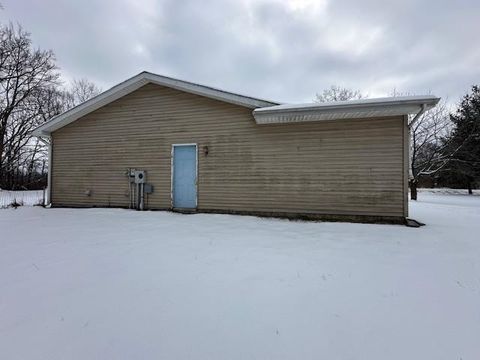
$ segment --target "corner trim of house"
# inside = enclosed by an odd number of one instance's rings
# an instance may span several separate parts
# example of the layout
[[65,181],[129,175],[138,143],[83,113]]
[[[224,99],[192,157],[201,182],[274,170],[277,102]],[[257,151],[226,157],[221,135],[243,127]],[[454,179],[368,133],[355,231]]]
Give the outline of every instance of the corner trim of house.
[[403,214],[405,218],[409,216],[409,209],[408,198],[409,186],[408,182],[409,178],[410,158],[410,153],[409,149],[410,145],[410,128],[408,122],[408,115],[405,115],[403,119],[403,180]]

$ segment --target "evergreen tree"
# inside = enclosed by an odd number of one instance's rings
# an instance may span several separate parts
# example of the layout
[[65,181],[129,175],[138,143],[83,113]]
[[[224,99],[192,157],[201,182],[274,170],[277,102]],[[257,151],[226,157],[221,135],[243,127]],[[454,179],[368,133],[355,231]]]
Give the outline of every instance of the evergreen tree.
[[477,186],[480,179],[480,86],[472,86],[472,90],[470,94],[465,95],[456,113],[451,115],[451,119],[454,125],[454,128],[449,143],[450,150],[454,155],[451,160],[449,167],[450,172],[456,176],[469,190],[470,195],[472,192],[472,187]]

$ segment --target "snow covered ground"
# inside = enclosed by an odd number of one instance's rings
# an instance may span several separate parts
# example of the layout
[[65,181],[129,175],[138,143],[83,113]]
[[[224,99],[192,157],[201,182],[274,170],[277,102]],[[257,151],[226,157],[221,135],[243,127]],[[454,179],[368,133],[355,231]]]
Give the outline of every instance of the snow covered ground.
[[[466,189],[461,189],[441,188],[421,188],[417,190],[420,192],[447,195],[468,195],[468,190]],[[480,195],[480,190],[473,190],[473,195],[477,195],[476,196]]]
[[400,226],[338,223],[314,223],[220,215],[183,215],[164,212],[138,212],[116,209],[45,209],[36,207],[0,210],[0,359],[341,359],[480,359],[480,196],[449,195],[421,192],[418,203],[411,204],[411,216],[428,224],[419,229]]

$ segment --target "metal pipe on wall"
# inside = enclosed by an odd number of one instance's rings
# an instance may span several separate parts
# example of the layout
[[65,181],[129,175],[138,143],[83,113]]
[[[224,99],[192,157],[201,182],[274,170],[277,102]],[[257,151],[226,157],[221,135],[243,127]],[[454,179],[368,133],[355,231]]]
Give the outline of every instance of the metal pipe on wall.
[[44,206],[52,204],[51,203],[51,195],[52,173],[52,140],[51,136],[45,136],[48,140],[48,141],[43,138],[43,137],[39,137],[39,140],[45,144],[48,148],[48,157],[47,161],[48,163],[47,184],[46,200],[43,204]]
[[140,210],[144,210],[144,183],[139,184],[140,186],[140,203],[139,208]]
[[133,208],[139,210],[145,210],[145,175],[146,175],[144,170],[137,170],[132,168],[128,168],[126,172],[129,180],[129,208]]

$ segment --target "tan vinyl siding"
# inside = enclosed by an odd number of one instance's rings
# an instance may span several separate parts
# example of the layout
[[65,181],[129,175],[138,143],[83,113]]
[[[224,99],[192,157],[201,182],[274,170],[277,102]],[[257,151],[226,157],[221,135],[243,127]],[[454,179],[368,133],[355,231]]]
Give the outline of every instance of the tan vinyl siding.
[[[404,216],[404,120],[402,116],[379,119],[366,119],[278,125],[256,125],[250,109],[150,84],[52,133],[53,145],[52,201],[55,206],[128,206],[128,182],[124,171],[129,167],[147,170],[147,181],[154,185],[154,193],[148,196],[147,208],[166,209],[171,207],[171,144],[198,143],[198,209],[209,210],[391,216]],[[203,151],[206,145],[210,149],[207,157]],[[91,196],[84,195],[87,190],[91,190]]]

